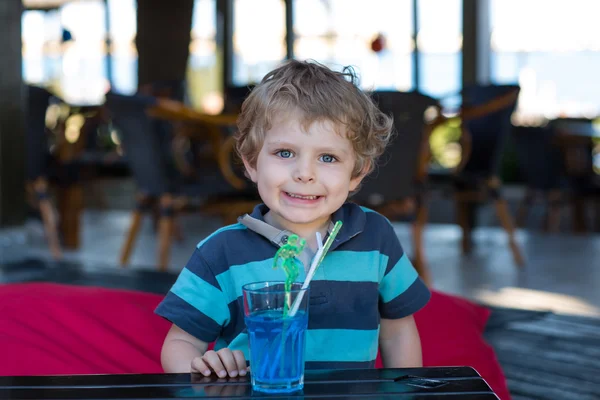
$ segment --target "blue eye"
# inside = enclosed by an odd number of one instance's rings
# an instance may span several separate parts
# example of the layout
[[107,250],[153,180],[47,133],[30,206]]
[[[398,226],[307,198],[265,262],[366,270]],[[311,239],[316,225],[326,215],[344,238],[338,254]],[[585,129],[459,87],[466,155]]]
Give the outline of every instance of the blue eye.
[[292,156],[292,152],[288,150],[280,150],[276,152],[277,155],[282,158],[289,158]]
[[326,155],[321,156],[321,160],[326,163],[332,163],[336,161],[337,161],[336,157],[332,156],[334,155],[324,154]]

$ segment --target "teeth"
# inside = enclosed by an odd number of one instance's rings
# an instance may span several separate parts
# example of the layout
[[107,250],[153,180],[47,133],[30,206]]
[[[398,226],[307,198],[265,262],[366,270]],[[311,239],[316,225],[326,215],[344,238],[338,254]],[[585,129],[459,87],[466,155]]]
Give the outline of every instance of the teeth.
[[303,196],[287,192],[286,192],[290,197],[307,200],[316,200],[318,196]]

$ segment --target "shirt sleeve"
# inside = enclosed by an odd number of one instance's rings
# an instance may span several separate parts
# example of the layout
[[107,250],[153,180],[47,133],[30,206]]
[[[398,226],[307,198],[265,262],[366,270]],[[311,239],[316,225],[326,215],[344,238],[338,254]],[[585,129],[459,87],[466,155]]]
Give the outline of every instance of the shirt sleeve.
[[202,255],[199,249],[196,249],[168,293],[156,309],[155,313],[168,320],[193,336],[208,343],[217,339],[225,325],[229,324],[230,312],[227,300],[211,268]]
[[389,221],[383,240],[382,253],[388,256],[387,263],[381,268],[385,268],[379,283],[379,309],[381,317],[387,319],[399,319],[413,314],[427,304],[432,294],[419,276],[408,257],[404,252],[395,232]]

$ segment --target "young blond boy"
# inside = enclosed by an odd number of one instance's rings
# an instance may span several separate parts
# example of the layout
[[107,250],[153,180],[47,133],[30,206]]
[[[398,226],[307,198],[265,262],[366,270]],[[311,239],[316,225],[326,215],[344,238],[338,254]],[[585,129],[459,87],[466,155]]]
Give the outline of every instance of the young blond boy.
[[[306,268],[317,249],[316,232],[325,240],[334,222],[341,219],[343,226],[311,283],[308,329],[306,339],[306,368],[373,368],[379,348],[385,367],[416,367],[422,365],[420,338],[412,314],[427,303],[431,295],[406,256],[389,221],[380,215],[348,201],[349,195],[358,189],[362,179],[374,169],[376,160],[383,152],[391,137],[392,121],[378,110],[369,97],[358,88],[351,72],[335,72],[317,63],[289,61],[269,73],[253,90],[243,105],[238,125],[237,148],[250,178],[256,185],[263,202],[251,214],[241,217],[238,224],[222,228],[200,242],[172,288],[155,312],[173,323],[164,343],[161,358],[165,372],[198,372],[207,376],[214,373],[220,377],[247,375],[248,341],[244,322],[241,289],[245,283],[286,279],[281,270],[272,268],[274,254],[292,233],[306,239],[307,245],[301,258]],[[214,341],[216,351],[207,351],[208,344]],[[304,281],[306,271],[301,271],[297,281]]]

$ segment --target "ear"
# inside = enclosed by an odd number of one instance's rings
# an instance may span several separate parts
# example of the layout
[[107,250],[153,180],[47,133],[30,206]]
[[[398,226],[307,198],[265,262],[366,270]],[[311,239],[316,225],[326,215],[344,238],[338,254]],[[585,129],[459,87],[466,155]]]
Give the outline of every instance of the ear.
[[244,157],[242,157],[242,159],[247,175],[252,181],[252,182],[257,183],[257,169],[254,167],[252,167],[248,160]]
[[370,169],[370,162],[366,162],[364,167],[359,175],[353,178],[351,178],[350,183],[349,192],[354,192],[359,186],[362,181],[367,175]]

